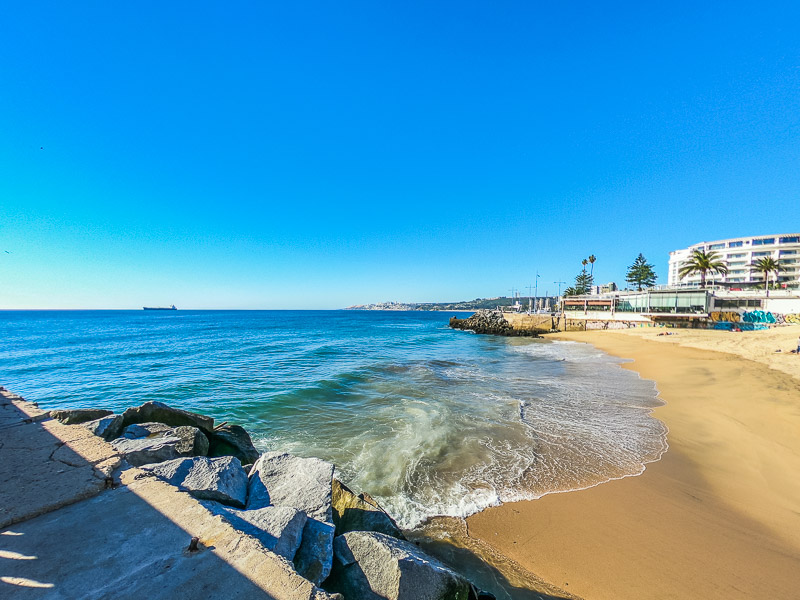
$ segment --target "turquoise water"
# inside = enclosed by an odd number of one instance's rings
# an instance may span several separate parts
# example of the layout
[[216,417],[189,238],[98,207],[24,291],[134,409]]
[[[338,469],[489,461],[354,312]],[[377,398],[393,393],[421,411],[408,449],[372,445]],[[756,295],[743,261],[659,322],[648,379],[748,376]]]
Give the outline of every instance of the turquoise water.
[[375,495],[407,528],[435,515],[465,516],[495,503],[590,486],[612,478],[640,473],[645,463],[657,459],[665,449],[665,427],[649,414],[660,403],[653,383],[619,367],[619,361],[583,344],[476,335],[447,328],[450,313],[319,311],[0,311],[0,384],[47,408],[98,406],[120,410],[152,399],[246,426],[260,450],[280,449],[334,461],[340,478],[355,488]]

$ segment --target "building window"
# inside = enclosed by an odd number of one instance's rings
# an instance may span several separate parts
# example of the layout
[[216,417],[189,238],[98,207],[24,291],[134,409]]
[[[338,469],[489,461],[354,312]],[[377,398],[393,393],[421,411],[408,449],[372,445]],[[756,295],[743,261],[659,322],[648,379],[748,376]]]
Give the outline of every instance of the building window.
[[727,259],[732,259],[743,258],[747,257],[745,253],[739,253],[735,254],[729,254],[727,255]]
[[716,250],[720,249],[725,248],[725,244],[724,243],[721,243],[717,244],[713,244],[708,247],[710,251],[711,250]]
[[733,242],[729,242],[728,245],[729,248],[735,248],[742,247],[744,242],[742,241],[737,241]]
[[766,251],[763,251],[759,252],[754,252],[752,253],[752,257],[756,257],[771,256],[773,252]]
[[781,250],[780,252],[780,256],[790,255],[794,255],[798,253],[797,252],[796,250]]
[[761,306],[761,300],[727,299],[724,300],[719,298],[714,300],[715,309],[760,308]]
[[767,245],[774,244],[775,242],[775,238],[762,238],[760,239],[754,239],[752,243],[754,244],[752,245]]
[[780,239],[780,243],[800,243],[800,236],[791,236],[787,237],[781,237]]

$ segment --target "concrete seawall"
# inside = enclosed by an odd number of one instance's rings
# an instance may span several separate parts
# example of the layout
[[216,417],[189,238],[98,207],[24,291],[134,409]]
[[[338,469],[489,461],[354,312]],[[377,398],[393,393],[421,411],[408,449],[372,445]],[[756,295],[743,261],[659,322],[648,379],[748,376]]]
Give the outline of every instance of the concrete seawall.
[[503,316],[515,330],[532,332],[538,334],[548,333],[557,327],[558,321],[558,317],[553,317],[549,314],[533,314],[529,315],[524,313],[503,313]]
[[[64,425],[50,418],[47,412],[0,387],[0,553],[4,563],[0,586],[0,597],[5,599],[130,598],[171,598],[232,597],[265,600],[334,600],[332,596],[297,574],[286,560],[267,550],[257,539],[242,534],[191,496],[134,468],[118,474],[121,458],[113,446],[81,427]],[[198,538],[197,550],[189,550],[191,538]]]

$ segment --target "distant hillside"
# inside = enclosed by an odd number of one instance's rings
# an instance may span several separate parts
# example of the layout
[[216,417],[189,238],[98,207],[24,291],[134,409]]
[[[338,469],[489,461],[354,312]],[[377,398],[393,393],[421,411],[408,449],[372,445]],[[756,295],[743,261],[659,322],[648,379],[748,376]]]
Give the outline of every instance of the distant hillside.
[[514,304],[514,300],[510,297],[498,297],[494,298],[478,298],[473,300],[443,303],[423,303],[417,304],[416,310],[442,310],[465,311],[483,309],[493,309],[499,307],[507,307]]
[[[497,297],[493,298],[478,298],[473,300],[453,302],[437,303],[415,303],[387,302],[372,304],[350,306],[345,310],[384,310],[407,311],[474,311],[480,309],[493,309],[498,307],[508,307],[514,304],[515,299],[508,297]],[[527,307],[527,298],[521,298],[520,300],[524,307]]]

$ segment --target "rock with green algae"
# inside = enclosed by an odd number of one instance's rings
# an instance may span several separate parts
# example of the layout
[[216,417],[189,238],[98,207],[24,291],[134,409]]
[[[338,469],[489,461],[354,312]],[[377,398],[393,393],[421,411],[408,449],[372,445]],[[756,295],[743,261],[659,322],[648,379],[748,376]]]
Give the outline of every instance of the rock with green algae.
[[332,489],[332,514],[337,536],[352,531],[372,531],[386,534],[399,539],[405,539],[400,529],[392,518],[381,508],[379,504],[366,493],[357,495],[339,480],[333,478]]

